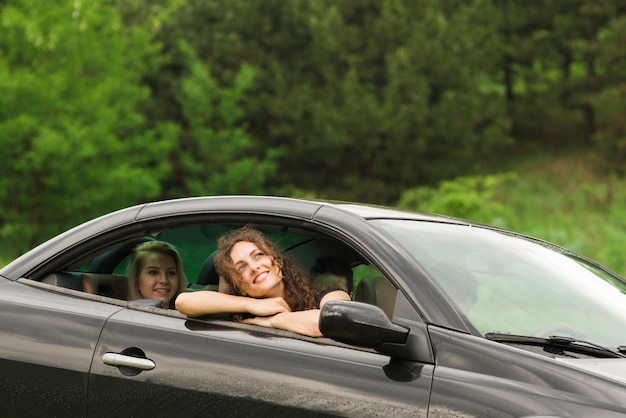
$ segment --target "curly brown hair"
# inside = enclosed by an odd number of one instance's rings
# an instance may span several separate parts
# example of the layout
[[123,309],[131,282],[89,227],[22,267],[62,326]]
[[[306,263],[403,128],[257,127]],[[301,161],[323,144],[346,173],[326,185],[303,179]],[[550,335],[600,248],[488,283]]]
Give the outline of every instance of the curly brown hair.
[[284,290],[283,298],[294,312],[317,308],[316,296],[303,272],[288,256],[277,250],[275,244],[260,231],[248,225],[226,233],[218,239],[218,250],[214,260],[215,266],[218,273],[228,284],[228,293],[241,296],[247,296],[240,286],[240,276],[230,256],[233,246],[237,243],[243,241],[254,243],[264,253],[272,257],[272,263],[280,268],[283,276]]

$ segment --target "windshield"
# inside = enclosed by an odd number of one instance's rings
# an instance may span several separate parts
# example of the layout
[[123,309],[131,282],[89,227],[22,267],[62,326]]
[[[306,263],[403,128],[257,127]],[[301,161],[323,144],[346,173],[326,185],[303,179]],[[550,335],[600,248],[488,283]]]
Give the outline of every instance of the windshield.
[[505,333],[543,337],[554,335],[570,336],[610,347],[626,344],[626,284],[618,278],[571,254],[564,254],[551,247],[518,237],[478,227],[404,220],[375,220],[377,224],[394,238],[423,266],[471,323],[481,333]]

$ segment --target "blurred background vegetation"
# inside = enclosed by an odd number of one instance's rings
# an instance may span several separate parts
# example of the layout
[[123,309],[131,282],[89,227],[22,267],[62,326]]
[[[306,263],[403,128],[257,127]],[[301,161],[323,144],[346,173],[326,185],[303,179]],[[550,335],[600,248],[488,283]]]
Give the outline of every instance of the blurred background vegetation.
[[572,248],[622,274],[626,273],[626,180],[626,0],[158,0],[56,0],[4,0],[0,4],[0,265],[60,231],[107,212],[142,202],[186,196],[228,194],[263,194],[369,202],[462,217],[523,232]]

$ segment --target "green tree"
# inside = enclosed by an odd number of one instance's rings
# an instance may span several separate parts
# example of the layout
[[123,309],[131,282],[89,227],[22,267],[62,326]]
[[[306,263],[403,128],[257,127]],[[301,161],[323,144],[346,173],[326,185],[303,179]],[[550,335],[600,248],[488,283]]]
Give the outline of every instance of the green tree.
[[474,221],[496,226],[508,228],[507,222],[513,219],[513,214],[503,201],[499,193],[502,187],[516,178],[515,173],[505,173],[501,174],[463,177],[443,181],[436,187],[421,186],[416,188],[406,190],[402,195],[397,205],[401,208],[414,211],[419,211],[445,215]]
[[[491,35],[493,26],[489,18],[494,11],[491,1],[453,2],[394,0],[352,0],[339,2],[323,0],[263,1],[232,0],[228,2],[189,2],[179,9],[159,35],[167,51],[177,51],[175,39],[185,39],[198,55],[199,60],[210,67],[219,85],[229,86],[244,65],[252,65],[256,71],[254,81],[241,101],[245,113],[241,121],[249,134],[258,139],[254,148],[255,155],[262,160],[265,149],[277,149],[282,155],[268,187],[284,194],[312,190],[325,197],[385,202],[395,201],[403,189],[417,184],[433,182],[479,168],[487,152],[508,142],[508,121],[502,104],[504,97],[491,80],[496,62],[489,49],[499,40]],[[174,80],[181,75],[181,67],[169,67],[157,79]]]
[[166,154],[173,146],[175,127],[165,124],[148,125],[141,111],[149,92],[140,82],[158,51],[145,32],[125,28],[111,2],[76,2],[68,0],[46,3],[46,7],[33,0],[12,0],[3,4],[0,17],[0,154],[4,173],[0,180],[0,200],[2,204],[0,238],[9,243],[14,255],[79,222],[126,205],[159,196],[160,182],[169,172]]
[[244,104],[254,92],[250,92],[258,72],[253,62],[232,61],[237,55],[236,48],[230,48],[233,38],[224,28],[233,19],[231,2],[214,1],[198,2],[163,1],[153,2],[135,1],[118,3],[125,20],[129,25],[145,28],[162,47],[158,69],[145,75],[144,81],[149,88],[153,99],[146,113],[149,120],[168,121],[179,128],[176,147],[168,155],[173,172],[162,184],[161,198],[213,194],[267,194],[266,180],[275,170],[275,161],[281,153],[265,146],[249,125]]
[[611,22],[626,12],[626,3],[622,0],[574,0],[570,1],[542,0],[531,2],[521,2],[513,0],[495,0],[500,13],[495,15],[499,35],[503,40],[500,66],[507,95],[507,105],[513,121],[515,136],[519,141],[541,143],[557,146],[576,143],[587,145],[597,129],[597,118],[596,97],[606,88],[616,82],[607,63],[614,51],[607,56],[606,42]]
[[178,98],[183,114],[183,124],[186,128],[179,137],[179,146],[173,155],[179,163],[175,165],[180,171],[183,188],[178,195],[229,194],[263,194],[267,175],[272,173],[275,168],[274,163],[277,153],[271,149],[267,150],[261,159],[251,154],[250,150],[254,144],[254,140],[239,123],[244,114],[239,103],[254,78],[255,72],[251,66],[244,66],[235,76],[232,87],[221,87],[211,75],[209,66],[199,61],[190,47],[181,41],[181,50],[187,54],[190,65],[190,73],[182,78]]
[[626,174],[626,54],[623,47],[626,42],[626,15],[621,15],[614,18],[601,34],[598,55],[598,65],[604,69],[603,73],[606,80],[602,89],[593,99],[592,103],[598,115],[598,128],[593,137],[594,141],[599,146],[604,158],[604,165],[607,171],[618,174],[622,176]]

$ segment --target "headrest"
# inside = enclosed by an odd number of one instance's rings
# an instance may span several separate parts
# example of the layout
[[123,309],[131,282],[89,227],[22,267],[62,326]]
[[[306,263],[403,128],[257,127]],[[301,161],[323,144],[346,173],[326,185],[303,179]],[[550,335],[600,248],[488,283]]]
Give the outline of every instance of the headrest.
[[394,310],[397,293],[397,289],[386,279],[383,277],[363,277],[359,282],[355,290],[354,300],[363,302],[375,305],[379,307],[386,313],[389,318],[392,318]]
[[127,299],[128,289],[128,282],[126,276],[101,274],[92,274],[88,273],[82,275],[82,287],[84,292],[93,294],[125,300]]
[[113,272],[117,265],[127,257],[135,247],[141,243],[155,240],[152,237],[146,236],[126,243],[107,252],[100,255],[93,260],[90,268],[90,272],[99,273],[109,273]]
[[198,275],[197,280],[195,284],[205,286],[210,285],[219,286],[219,276],[215,267],[214,262],[214,258],[217,252],[218,251],[214,251],[206,258]]

